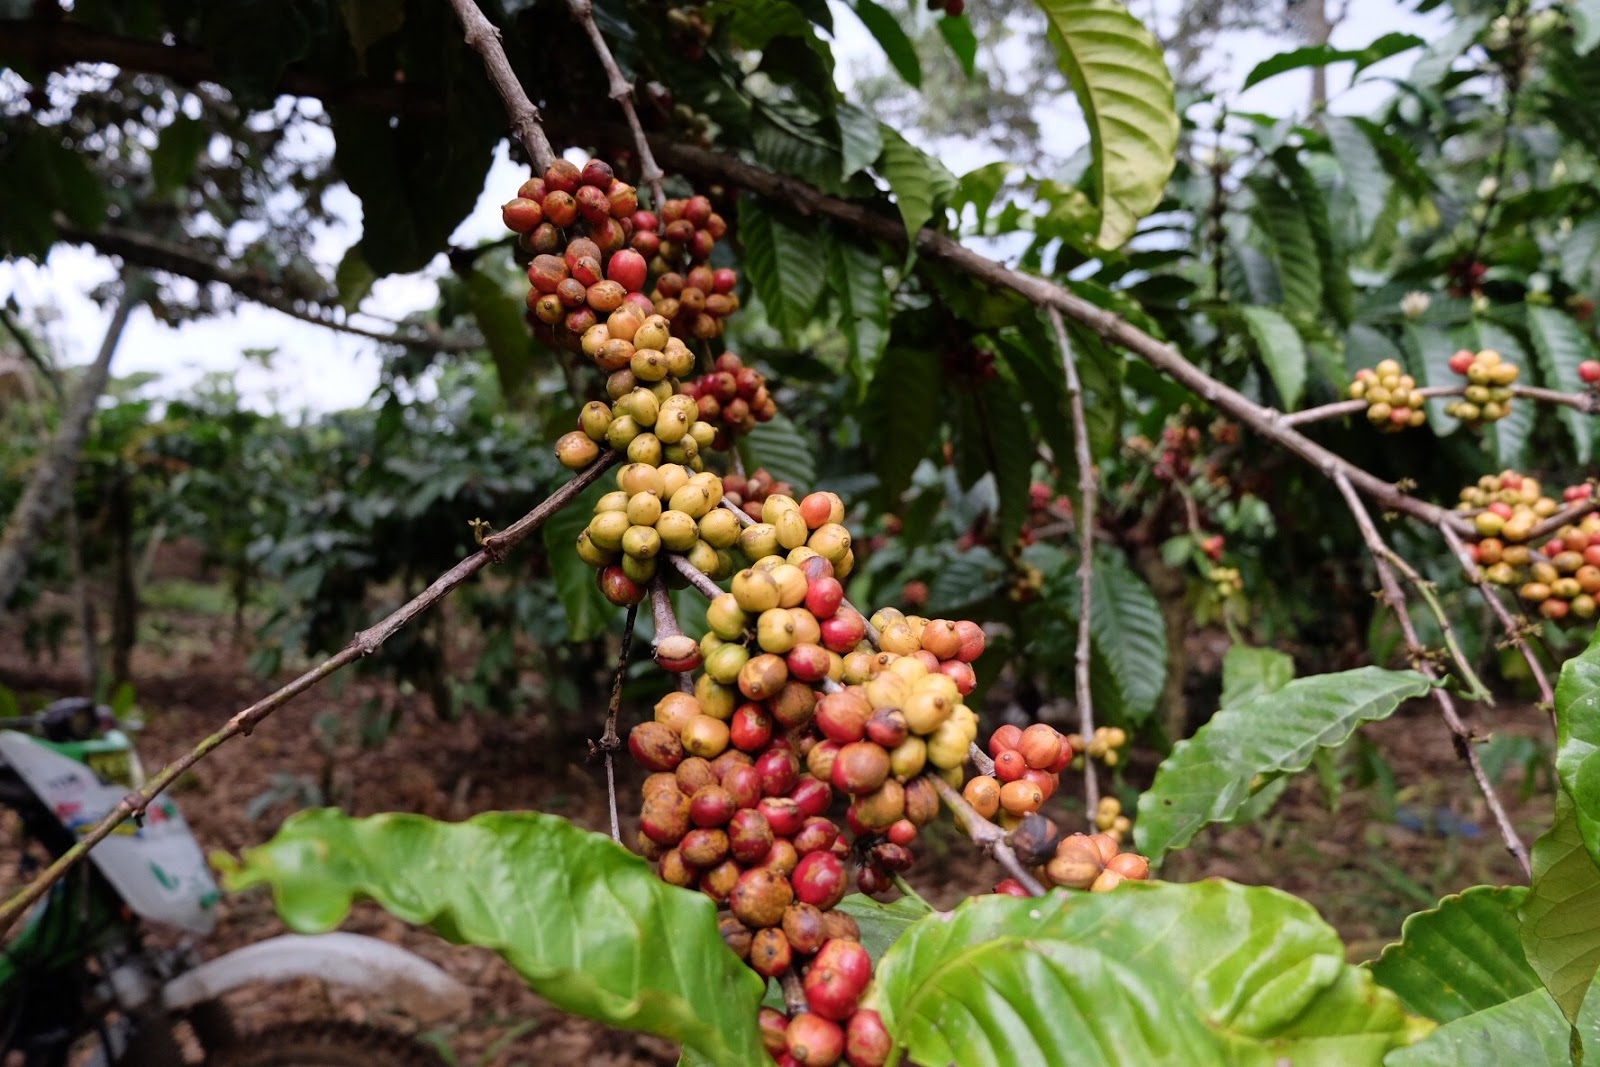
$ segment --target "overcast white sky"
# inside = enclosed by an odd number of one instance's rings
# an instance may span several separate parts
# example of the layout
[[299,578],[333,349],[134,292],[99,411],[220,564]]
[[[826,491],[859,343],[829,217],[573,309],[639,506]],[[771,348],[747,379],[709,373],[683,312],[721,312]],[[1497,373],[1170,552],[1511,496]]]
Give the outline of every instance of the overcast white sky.
[[[176,396],[209,371],[233,374],[240,392],[261,409],[327,411],[361,404],[376,386],[378,365],[372,342],[307,324],[248,303],[236,312],[172,329],[160,324],[145,310],[134,314],[112,368],[118,376],[149,370],[163,375],[157,393]],[[99,344],[107,318],[86,294],[116,274],[109,261],[83,250],[61,247],[43,267],[23,262],[0,265],[0,301],[14,295],[23,308],[54,308],[46,334],[58,358],[70,364],[90,361]],[[1287,40],[1253,32],[1231,36],[1217,51],[1215,69],[1226,72],[1217,84],[1237,108],[1286,116],[1304,109],[1311,75],[1304,71],[1283,74],[1241,94],[1236,90],[1256,63],[1293,45]],[[1436,40],[1447,18],[1441,11],[1422,17],[1388,0],[1352,0],[1349,15],[1334,34],[1333,45],[1352,49],[1394,30]],[[1391,94],[1384,76],[1404,75],[1419,54],[1413,51],[1368,69],[1355,87],[1349,88],[1349,63],[1331,68],[1329,79],[1334,111],[1352,114],[1366,113]],[[475,210],[453,235],[452,244],[463,245],[503,234],[498,207],[522,181],[526,172],[510,164],[502,145]],[[393,319],[431,305],[435,289],[429,279],[446,271],[441,255],[426,272],[379,281],[362,310]],[[833,0],[837,34],[834,45],[841,72],[883,63],[879,48],[843,4]],[[344,222],[316,235],[316,258],[331,267],[360,235],[360,203],[341,188],[334,201]],[[1064,156],[1086,140],[1074,104],[1063,102],[1061,121],[1047,123],[1048,148]],[[958,174],[994,160],[984,149],[941,146],[942,159]],[[241,358],[244,349],[277,349],[270,368]],[[1150,3],[1134,0],[1133,11],[1148,18]],[[1155,0],[1160,11],[1172,11],[1176,0]]]

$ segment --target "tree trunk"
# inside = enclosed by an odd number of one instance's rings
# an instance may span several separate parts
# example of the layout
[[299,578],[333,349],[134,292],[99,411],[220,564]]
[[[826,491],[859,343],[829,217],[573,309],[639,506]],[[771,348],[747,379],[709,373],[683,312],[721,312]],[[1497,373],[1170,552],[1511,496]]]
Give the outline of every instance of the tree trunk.
[[143,285],[138,275],[128,275],[97,357],[87,370],[64,413],[53,442],[28,483],[0,539],[0,623],[6,619],[8,606],[23,578],[29,561],[52,520],[70,496],[79,454],[86,439],[97,404],[109,381],[111,360],[139,296],[135,291]]
[[131,653],[136,641],[139,605],[135,574],[134,550],[133,503],[126,471],[118,471],[112,485],[110,504],[110,519],[115,542],[113,554],[114,593],[113,598],[111,669],[113,687],[129,681]]

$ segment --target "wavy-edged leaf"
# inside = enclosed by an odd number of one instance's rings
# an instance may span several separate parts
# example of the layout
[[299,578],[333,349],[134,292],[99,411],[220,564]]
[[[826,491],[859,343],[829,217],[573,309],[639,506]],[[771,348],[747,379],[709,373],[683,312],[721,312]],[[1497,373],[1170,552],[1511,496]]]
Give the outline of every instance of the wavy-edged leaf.
[[[1595,351],[1585,331],[1565,312],[1552,307],[1529,304],[1526,310],[1529,332],[1545,385],[1568,393],[1582,393],[1587,387],[1578,375],[1578,365],[1595,357]],[[1592,453],[1594,431],[1591,417],[1563,404],[1557,410],[1573,439],[1578,461],[1587,465]]]
[[1323,302],[1322,268],[1307,208],[1292,192],[1270,177],[1260,175],[1246,181],[1255,196],[1255,207],[1251,215],[1257,230],[1272,251],[1284,305],[1290,310],[1311,316],[1319,315]]
[[1274,777],[1306,769],[1317,749],[1342,745],[1360,724],[1389,717],[1404,701],[1428,694],[1432,684],[1418,672],[1364,668],[1297,679],[1274,693],[1217,712],[1194,736],[1178,743],[1159,769],[1150,789],[1140,796],[1135,833],[1139,848],[1155,864],[1170,850],[1184,847],[1206,823],[1228,819],[1256,791]]
[[881,131],[877,120],[867,109],[842,101],[835,105],[834,117],[840,133],[841,179],[848,179],[872,164],[882,152]]
[[1295,327],[1278,310],[1257,306],[1244,306],[1239,312],[1282,400],[1285,410],[1292,410],[1297,407],[1303,393],[1307,373],[1308,357],[1303,341]]
[[970,79],[974,74],[978,43],[976,35],[967,16],[963,15],[955,17],[946,16],[937,19],[937,29],[956,58],[964,74]]
[[1392,181],[1377,152],[1361,127],[1349,119],[1327,114],[1323,119],[1323,126],[1344,179],[1343,183],[1355,206],[1358,223],[1354,237],[1360,242],[1370,237],[1387,204]]
[[1480,13],[1461,15],[1442,37],[1431,43],[1412,68],[1406,81],[1419,89],[1434,89],[1450,71],[1455,62],[1473,43],[1489,22],[1489,15]]
[[604,633],[615,624],[618,609],[600,592],[595,579],[595,571],[577,555],[576,540],[592,517],[599,498],[615,486],[608,477],[603,477],[564,508],[548,519],[542,528],[541,533],[558,596],[566,612],[569,641],[585,641]]
[[1102,248],[1118,248],[1133,234],[1139,219],[1159,205],[1166,182],[1173,170],[1179,125],[1172,81],[1162,50],[1148,29],[1116,0],[1036,0],[1047,16],[1061,67],[1069,79],[1088,125],[1101,218],[1097,242]]
[[1222,670],[1222,689],[1220,701],[1222,707],[1231,707],[1278,691],[1295,678],[1295,666],[1292,657],[1275,649],[1233,643],[1225,655]]
[[781,412],[768,422],[758,423],[750,433],[739,439],[737,446],[747,470],[754,471],[764,468],[778,480],[786,481],[798,491],[807,491],[816,483],[815,462],[812,442]]
[[892,127],[881,125],[883,150],[876,165],[893,194],[914,250],[918,231],[934,217],[936,207],[954,193],[957,183],[953,174],[941,163],[911,144]]
[[502,955],[538,993],[558,1008],[621,1027],[655,1033],[695,1049],[708,1063],[745,1067],[765,1057],[755,1022],[763,983],[724,946],[716,926],[716,907],[707,897],[661,883],[646,863],[603,835],[584,831],[557,817],[535,812],[489,812],[462,823],[444,823],[405,813],[356,819],[326,808],[293,815],[269,843],[242,852],[242,863],[225,876],[230,891],[270,885],[279,915],[297,932],[323,932],[340,924],[357,898],[369,898],[406,922],[429,925],[448,940],[490,947]]
[[855,919],[861,931],[860,942],[874,961],[879,960],[908,928],[931,913],[930,907],[914,898],[907,896],[885,904],[859,893],[846,895],[836,908]]
[[830,238],[826,227],[771,208],[755,197],[744,197],[739,204],[739,231],[744,255],[743,264],[773,326],[793,342],[812,315],[821,295],[826,272],[818,270],[819,259],[825,262]]
[[[1547,991],[1541,989],[1442,1025],[1416,1044],[1391,1052],[1383,1062],[1386,1067],[1508,1067],[1524,1065],[1550,1067],[1572,1064],[1571,1047],[1572,1029]],[[1600,1028],[1596,1027],[1587,1006],[1580,1030],[1587,1046],[1600,1037]]]
[[1165,683],[1168,651],[1165,624],[1159,604],[1146,582],[1114,553],[1097,554],[1091,584],[1091,634],[1094,650],[1105,659],[1122,699],[1124,712],[1137,721],[1153,713]]
[[1584,652],[1563,664],[1556,689],[1557,747],[1556,768],[1562,787],[1574,802],[1578,828],[1591,857],[1600,864],[1600,758],[1596,758],[1600,751],[1600,630],[1596,630]]
[[1478,886],[1442,899],[1435,908],[1413,914],[1404,921],[1400,941],[1387,946],[1370,968],[1377,983],[1395,992],[1410,1012],[1444,1023],[1488,1009],[1541,988],[1538,975],[1529,967],[1522,948],[1518,910],[1529,891],[1524,887]]
[[1057,353],[1030,333],[1019,337],[1009,332],[1001,337],[997,350],[1027,397],[1040,431],[1052,454],[1052,458],[1068,476],[1075,474],[1076,468],[1072,435],[1072,419],[1063,370]]
[[[1536,419],[1535,405],[1522,400],[1513,403],[1504,417],[1488,425],[1485,432],[1494,445],[1497,460],[1502,466],[1519,469],[1525,466],[1527,445]],[[1525,367],[1530,363],[1519,338],[1509,330],[1492,321],[1480,318],[1474,322],[1478,349],[1495,349],[1511,361]]]
[[996,376],[972,394],[978,416],[977,432],[982,436],[982,452],[987,466],[994,476],[997,499],[996,518],[997,535],[1001,545],[1013,545],[1029,512],[1033,464],[1037,454],[1030,425],[1016,416],[1023,408],[1023,399],[1015,384],[1005,376]]
[[1002,560],[987,548],[978,547],[959,554],[940,569],[930,584],[927,609],[930,613],[947,615],[958,609],[978,602],[998,593],[1005,585],[1006,568]]
[[1382,60],[1423,45],[1423,39],[1409,34],[1393,32],[1385,34],[1361,49],[1338,49],[1326,44],[1299,48],[1278,54],[1257,64],[1245,79],[1242,89],[1247,89],[1267,79],[1289,71],[1311,67],[1324,67],[1337,63],[1352,61],[1356,64],[1351,76]]
[[943,377],[938,361],[928,351],[910,346],[890,346],[885,350],[868,389],[866,425],[875,427],[873,470],[877,473],[888,509],[895,510],[917,464],[928,454],[935,442],[939,408],[938,399]]
[[[1447,331],[1437,326],[1418,323],[1408,323],[1404,328],[1404,345],[1408,355],[1408,365],[1420,385],[1431,388],[1460,386],[1461,378],[1449,368],[1449,359],[1459,346]],[[1439,437],[1453,432],[1460,426],[1459,420],[1446,412],[1448,400],[1436,397],[1426,400],[1428,424]]]
[[873,0],[849,0],[850,5],[862,23],[877,41],[891,64],[904,80],[912,86],[920,88],[922,80],[922,71],[916,48],[901,26],[897,17]]
[[1568,1020],[1575,1021],[1600,965],[1600,873],[1580,831],[1576,805],[1564,787],[1558,795],[1554,824],[1535,844],[1532,855],[1532,887],[1522,906],[1522,943],[1527,960]]
[[1273,157],[1291,190],[1309,230],[1319,263],[1323,308],[1332,314],[1340,326],[1349,325],[1354,299],[1346,252],[1334,230],[1329,214],[1327,200],[1316,180],[1301,162],[1298,154],[1293,148],[1283,147],[1276,151]]
[[1363,970],[1346,964],[1339,939],[1308,904],[1275,890],[1213,880],[1194,884],[1128,883],[1127,893],[1073,894],[1060,890],[1036,901],[987,895],[964,902],[949,916],[933,916],[916,923],[880,962],[871,1001],[910,1061],[968,1066],[1062,1063],[1061,1050],[1072,1049],[1074,1063],[1219,1065],[1287,1063],[1333,1067],[1377,1067],[1386,1051],[1403,1045],[1430,1024],[1407,1018],[1394,995],[1373,985]]
[[525,301],[502,284],[503,273],[496,277],[475,265],[465,283],[467,301],[482,333],[494,363],[502,395],[513,403],[521,397],[532,367],[532,347],[525,318]]
[[864,393],[875,372],[889,338],[890,294],[882,262],[874,249],[861,247],[847,240],[835,239],[830,250],[828,280],[829,288],[838,304],[840,325],[848,346],[852,372]]

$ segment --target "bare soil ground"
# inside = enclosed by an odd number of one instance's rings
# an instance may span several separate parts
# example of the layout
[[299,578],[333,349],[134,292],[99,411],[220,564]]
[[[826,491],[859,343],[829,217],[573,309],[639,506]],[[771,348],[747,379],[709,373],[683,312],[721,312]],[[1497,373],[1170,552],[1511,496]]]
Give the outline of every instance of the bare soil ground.
[[[181,782],[176,795],[205,848],[234,852],[264,841],[296,806],[294,800],[260,801],[288,775],[328,785],[332,799],[355,815],[404,810],[452,820],[493,809],[534,809],[558,813],[590,829],[603,830],[607,819],[603,775],[586,761],[584,737],[550,734],[537,718],[437,720],[424,701],[363,680],[341,687],[331,682],[284,707],[249,738],[230,742]],[[1402,916],[1473,884],[1520,881],[1432,706],[1418,704],[1363,732],[1392,771],[1403,812],[1450,813],[1448,835],[1392,819],[1377,787],[1346,788],[1332,806],[1329,791],[1309,772],[1295,781],[1269,815],[1253,826],[1212,828],[1167,863],[1164,876],[1178,881],[1214,876],[1280,887],[1309,899],[1343,934],[1353,959],[1368,959],[1397,936]],[[675,1048],[665,1041],[618,1032],[558,1013],[527,990],[515,973],[490,951],[454,945],[362,904],[343,927],[399,943],[436,962],[475,990],[472,1018],[441,1033],[461,1064],[619,1065],[675,1063]],[[217,617],[165,611],[159,620],[160,639],[142,644],[132,663],[139,707],[148,725],[138,740],[147,767],[161,766],[276,684],[249,673],[244,650],[230,646]],[[946,907],[993,884],[1001,875],[948,828],[929,835],[912,881],[936,906]],[[235,1006],[247,1027],[285,1018],[331,1014],[415,1028],[367,1002],[343,1001],[314,981],[238,998]],[[29,705],[77,691],[71,663],[33,662],[12,635],[0,633],[0,680]],[[316,721],[324,715],[349,716],[372,696],[392,701],[405,713],[392,738],[375,750],[347,744],[329,753],[319,742]],[[284,931],[265,893],[229,898],[205,954],[216,954]],[[1548,719],[1526,705],[1477,710],[1475,728],[1549,740]],[[1521,771],[1512,770],[1500,787],[1529,843],[1551,811],[1547,795],[1521,802]],[[625,838],[631,841],[640,776],[623,760],[620,789]],[[1082,824],[1063,795],[1052,813],[1065,828]],[[1129,776],[1147,781],[1152,759],[1136,760]]]

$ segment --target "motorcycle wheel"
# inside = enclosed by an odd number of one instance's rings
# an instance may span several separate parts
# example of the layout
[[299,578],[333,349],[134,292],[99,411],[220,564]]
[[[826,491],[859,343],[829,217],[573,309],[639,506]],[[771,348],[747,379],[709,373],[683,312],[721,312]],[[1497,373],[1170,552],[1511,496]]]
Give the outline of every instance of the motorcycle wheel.
[[241,1036],[238,1043],[207,1058],[206,1067],[448,1067],[447,1061],[434,1048],[394,1031],[345,1021],[325,1020],[281,1024]]

